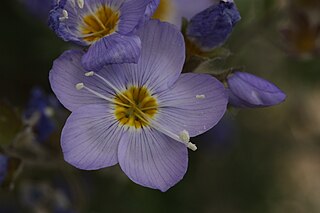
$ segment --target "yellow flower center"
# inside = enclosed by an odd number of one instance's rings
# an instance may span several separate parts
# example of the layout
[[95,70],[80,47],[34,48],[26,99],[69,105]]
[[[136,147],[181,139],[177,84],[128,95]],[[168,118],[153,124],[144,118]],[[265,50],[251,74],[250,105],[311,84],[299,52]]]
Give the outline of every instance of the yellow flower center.
[[152,96],[146,87],[137,87],[133,86],[119,94],[118,93],[114,99],[115,108],[114,113],[117,120],[119,121],[120,125],[126,125],[130,127],[134,127],[138,129],[149,125],[148,119],[154,117],[158,110],[158,106],[156,98]]
[[90,13],[89,15],[84,16],[83,21],[80,25],[80,31],[83,35],[83,39],[88,42],[93,42],[98,40],[116,31],[118,25],[119,19],[120,16],[119,11],[115,11],[109,7],[104,5],[104,6],[99,7],[94,13]]
[[171,17],[172,10],[173,4],[172,6],[171,0],[160,0],[159,6],[158,7],[154,13],[153,16],[153,18],[158,19],[162,21],[169,21]]

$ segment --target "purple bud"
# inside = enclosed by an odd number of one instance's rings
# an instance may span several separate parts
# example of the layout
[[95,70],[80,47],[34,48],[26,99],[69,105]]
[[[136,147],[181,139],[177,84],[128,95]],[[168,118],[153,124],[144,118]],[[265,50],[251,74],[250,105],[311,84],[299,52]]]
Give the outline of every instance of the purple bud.
[[271,106],[281,103],[285,100],[286,96],[279,88],[272,83],[259,77],[253,75],[248,73],[242,72],[236,72],[229,76],[227,80],[229,88],[229,103],[235,107],[246,108],[264,107]]
[[236,7],[233,1],[229,0],[225,1],[221,0],[220,2],[210,7],[194,16],[191,20],[187,28],[187,35],[190,39],[203,48],[210,49],[214,48],[223,44],[227,39],[231,33],[234,26],[241,18],[239,12]]

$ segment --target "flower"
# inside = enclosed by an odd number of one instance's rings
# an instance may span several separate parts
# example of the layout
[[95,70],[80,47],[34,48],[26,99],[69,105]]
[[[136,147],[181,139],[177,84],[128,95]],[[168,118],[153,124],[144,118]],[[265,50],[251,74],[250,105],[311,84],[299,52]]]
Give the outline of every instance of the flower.
[[9,158],[6,156],[2,154],[0,154],[0,184],[2,184],[6,177],[8,172],[8,166]]
[[234,4],[233,0],[222,0],[218,3],[213,5],[207,9],[201,12],[196,15],[191,19],[186,31],[187,37],[201,48],[206,49],[211,49],[219,46],[223,44],[227,39],[231,33],[233,28],[237,22],[241,19],[239,12]]
[[56,128],[55,124],[52,118],[54,112],[54,108],[58,107],[57,106],[56,100],[49,96],[45,95],[42,89],[37,87],[32,90],[30,99],[27,105],[26,109],[24,113],[25,119],[34,126],[36,133],[38,142],[42,142],[46,141]]
[[242,72],[235,72],[227,78],[227,81],[229,89],[229,103],[235,107],[246,108],[264,107],[271,106],[281,103],[285,100],[286,96],[279,88],[272,83],[266,80],[248,73]]
[[193,0],[158,0],[159,4],[158,8],[157,9],[153,14],[153,18],[168,22],[173,24],[180,28],[182,20],[183,17],[188,19],[188,20],[196,14],[209,7],[215,2],[212,0],[199,0],[196,2]]
[[[151,0],[103,0],[99,1],[93,0],[59,0],[50,13],[49,25],[60,37],[66,41],[71,41],[83,46],[89,46],[88,52],[82,56],[82,65],[88,70],[98,70],[108,63],[136,63],[140,57],[141,42],[138,36],[133,34],[134,31],[145,16],[146,9]],[[152,13],[150,9],[147,12]]]
[[188,158],[187,146],[194,151],[197,147],[189,141],[191,137],[201,134],[213,127],[221,118],[226,110],[227,100],[227,92],[222,83],[209,75],[203,74],[181,74],[185,58],[185,47],[182,34],[170,24],[153,20],[148,22],[137,32],[142,42],[141,58],[137,64],[120,64],[106,65],[99,73],[87,72],[81,67],[80,62],[83,51],[67,51],[54,62],[49,78],[52,89],[62,104],[72,112],[63,129],[61,137],[61,144],[65,160],[76,167],[81,169],[92,170],[119,164],[121,168],[131,180],[143,186],[165,191],[182,179],[187,170]]
[[51,8],[52,4],[52,1],[50,0],[20,0],[25,6],[29,11],[31,14],[44,21],[46,21],[48,20],[49,12]]

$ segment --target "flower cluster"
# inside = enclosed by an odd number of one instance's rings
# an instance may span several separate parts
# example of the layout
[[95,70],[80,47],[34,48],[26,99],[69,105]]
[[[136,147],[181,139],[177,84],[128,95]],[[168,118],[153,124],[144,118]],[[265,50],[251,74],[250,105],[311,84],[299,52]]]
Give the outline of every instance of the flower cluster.
[[[143,186],[166,191],[182,179],[186,172],[188,163],[188,148],[194,151],[198,148],[189,139],[201,134],[215,126],[223,116],[227,109],[228,102],[232,105],[240,107],[254,107],[269,106],[282,102],[286,97],[274,84],[249,74],[229,71],[223,74],[224,78],[208,74],[188,73],[180,74],[187,63],[188,43],[202,53],[209,53],[223,44],[229,36],[234,26],[241,18],[233,0],[222,0],[216,3],[210,3],[209,7],[193,17],[181,33],[174,25],[150,18],[160,16],[170,1],[159,0],[61,0],[55,4],[50,12],[49,25],[61,39],[83,46],[83,50],[70,50],[63,53],[53,64],[49,77],[52,90],[63,105],[72,112],[66,122],[61,135],[61,143],[64,159],[77,168],[88,170],[94,170],[119,164],[124,173],[133,181]],[[202,61],[213,60],[203,57]]]

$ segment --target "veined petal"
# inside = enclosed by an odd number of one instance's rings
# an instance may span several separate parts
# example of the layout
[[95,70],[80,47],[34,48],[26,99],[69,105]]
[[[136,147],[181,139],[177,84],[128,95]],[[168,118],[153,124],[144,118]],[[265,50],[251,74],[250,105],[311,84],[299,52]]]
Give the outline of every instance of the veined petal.
[[236,72],[229,76],[227,80],[230,90],[230,95],[229,99],[229,103],[237,107],[263,107],[275,105],[280,103],[285,100],[286,96],[279,88],[272,83],[266,80],[248,73],[242,72]]
[[159,112],[157,115],[156,119],[161,125],[174,132],[178,133],[186,129],[192,137],[203,133],[210,129],[217,124],[224,114],[226,110],[228,99],[228,94],[222,83],[210,75],[202,74],[195,74],[189,73],[187,74],[182,74],[173,87],[159,94],[158,93],[159,108]]
[[[63,53],[59,58],[54,61],[53,66],[49,74],[49,79],[51,87],[57,97],[62,104],[68,109],[72,111],[86,104],[94,104],[105,103],[106,101],[92,94],[85,90],[77,90],[75,86],[79,83],[85,83],[87,86],[96,91],[107,96],[115,93],[102,82],[97,80],[90,77],[85,76],[86,71],[84,69],[81,65],[81,58],[85,52],[78,50],[71,50]],[[120,75],[117,76],[120,77]]]
[[141,40],[142,46],[140,59],[137,64],[126,64],[107,66],[102,69],[100,73],[106,72],[110,69],[117,70],[127,76],[128,83],[132,85],[141,86],[146,86],[150,91],[159,92],[168,88],[176,81],[180,74],[185,60],[185,47],[182,34],[176,29],[176,27],[168,23],[161,22],[157,20],[150,20],[139,30],[138,34]]
[[124,2],[120,9],[121,16],[120,14],[120,19],[118,28],[118,32],[121,34],[127,34],[131,32],[136,28],[138,24],[144,17],[146,10],[147,6],[150,4],[151,0],[128,0]]
[[89,48],[87,53],[82,57],[82,63],[85,69],[90,70],[96,70],[96,71],[100,70],[103,66],[107,64],[122,63],[137,63],[140,55],[141,45],[141,41],[138,36],[134,35],[126,35],[128,36],[117,34],[119,33],[115,33],[111,35],[103,38],[96,42]]
[[108,104],[101,104],[99,105],[87,105],[78,109],[71,114],[66,123],[62,131],[61,140],[61,145],[65,160],[69,163],[78,168],[88,170],[93,170],[114,165],[118,162],[117,157],[117,150],[118,144],[123,133],[123,128],[119,127],[117,122],[114,117],[112,110]]
[[124,134],[120,142],[118,150],[118,158],[121,168],[132,181],[141,185],[163,191],[167,190],[181,180],[186,172],[188,163],[188,154],[186,146],[184,144],[177,142],[161,133],[155,130],[147,128],[145,128],[140,131],[130,130]]
[[142,50],[140,62],[137,67],[140,73],[140,82],[145,84],[149,89],[156,91],[160,91],[168,88],[176,81],[180,74],[185,60],[185,45],[183,37],[179,30],[173,25],[155,20],[152,20],[145,24],[138,33],[142,42]]
[[55,4],[49,14],[49,19],[48,23],[50,28],[61,38],[65,41],[71,41],[76,43],[80,45],[89,45],[80,38],[81,34],[78,27],[81,22],[84,15],[87,11],[87,7],[80,10],[76,4],[74,0],[60,0]]
[[145,13],[145,18],[151,18],[153,14],[157,9],[159,5],[160,1],[161,0],[151,0],[151,2],[147,5]]

